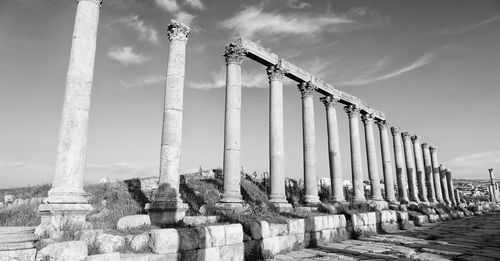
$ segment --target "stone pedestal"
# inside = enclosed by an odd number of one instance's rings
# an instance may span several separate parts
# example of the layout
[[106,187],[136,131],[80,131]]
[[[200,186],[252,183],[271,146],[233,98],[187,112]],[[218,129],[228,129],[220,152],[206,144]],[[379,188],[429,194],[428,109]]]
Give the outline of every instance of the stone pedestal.
[[409,190],[409,198],[411,202],[419,203],[420,201],[418,197],[417,178],[416,180],[415,166],[413,156],[413,150],[412,143],[410,139],[410,133],[404,132],[400,135],[402,135],[403,142],[405,155],[405,158],[407,174]]
[[[83,183],[86,161],[87,135],[95,57],[98,23],[101,4],[100,0],[78,0],[72,41],[70,58],[67,76],[64,102],[59,135],[54,178],[51,189],[48,193],[48,198],[40,205],[39,212],[42,216],[42,222],[49,223],[60,219],[61,214],[60,210],[64,210],[64,215],[73,219],[84,222],[86,215],[93,209],[85,198],[85,192],[83,188]],[[56,223],[50,223],[55,226],[61,225]]]
[[181,155],[182,133],[183,94],[184,86],[185,64],[185,54],[187,38],[190,28],[183,23],[172,21],[167,30],[168,38],[170,41],[170,48],[168,61],[164,103],[163,125],[162,132],[160,163],[159,186],[156,196],[152,203],[146,205],[146,209],[151,219],[152,224],[158,225],[173,224],[181,221],[189,207],[181,201],[179,189],[180,177],[180,161]]
[[353,199],[354,203],[362,203],[366,201],[364,194],[363,174],[362,169],[362,160],[360,140],[359,125],[358,121],[359,115],[359,109],[355,105],[350,105],[343,108],[347,112],[349,119],[350,138],[351,160],[352,182],[353,183],[354,197]]
[[242,60],[245,54],[245,50],[238,44],[231,44],[226,47],[225,54],[227,72],[226,73],[226,87],[225,110],[224,143],[224,160],[223,164],[224,186],[224,193],[220,202],[234,207],[242,205],[242,198],[240,190],[241,166],[240,154],[241,150],[241,68]]
[[338,128],[337,114],[335,106],[338,102],[338,99],[332,96],[328,96],[321,99],[325,106],[326,110],[327,125],[329,158],[329,165],[331,184],[332,194],[332,198],[334,203],[342,203],[346,202],[345,198],[344,193],[341,163],[340,148],[340,141],[339,137]]
[[396,200],[394,186],[394,180],[392,166],[390,151],[389,144],[388,131],[387,129],[388,125],[388,121],[379,121],[377,122],[379,129],[380,139],[382,159],[383,171],[384,175],[385,195],[385,200],[392,205],[400,203]]
[[433,204],[437,203],[436,195],[434,185],[434,179],[433,179],[431,155],[430,156],[429,145],[426,143],[422,143],[422,150],[424,162],[425,177],[426,183],[428,200]]
[[422,149],[420,144],[419,137],[416,135],[412,135],[411,139],[413,146],[415,161],[416,173],[418,189],[418,196],[421,202],[428,202],[426,185],[423,160]]
[[371,187],[371,199],[374,201],[383,201],[381,190],[379,173],[378,172],[378,168],[376,155],[375,140],[374,136],[373,129],[374,118],[372,114],[365,114],[361,117],[364,124],[365,130],[365,135],[368,171]]
[[399,197],[398,199],[401,204],[408,204],[409,200],[408,195],[408,187],[406,177],[404,174],[404,164],[403,153],[402,142],[400,132],[400,128],[395,126],[391,127],[391,132],[393,136],[394,155],[395,161],[396,173],[398,188],[398,193]]
[[436,151],[437,147],[433,146],[429,146],[431,157],[433,171],[434,185],[436,196],[437,201],[440,203],[445,203],[443,199],[443,195],[441,187],[441,183],[440,172],[439,163],[437,157],[437,153]]
[[270,66],[267,70],[270,86],[270,94],[269,98],[270,110],[269,124],[270,128],[269,136],[270,164],[270,171],[271,187],[270,202],[276,207],[281,210],[292,209],[292,205],[287,202],[285,192],[285,168],[284,145],[283,112],[283,85],[282,81],[285,72],[277,66]]
[[305,82],[298,85],[300,91],[302,96],[302,113],[303,135],[304,175],[305,197],[306,204],[315,204],[320,203],[318,193],[317,179],[315,167],[316,162],[315,147],[315,126],[314,113],[313,94],[316,88],[311,82]]

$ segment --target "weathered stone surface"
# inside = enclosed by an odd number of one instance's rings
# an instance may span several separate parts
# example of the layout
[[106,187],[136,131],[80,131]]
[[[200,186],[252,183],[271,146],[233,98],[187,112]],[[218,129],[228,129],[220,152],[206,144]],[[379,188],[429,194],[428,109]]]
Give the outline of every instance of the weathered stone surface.
[[294,219],[287,221],[288,229],[288,234],[301,234],[305,233],[305,223],[304,219]]
[[430,223],[435,223],[440,221],[440,218],[438,214],[427,214],[428,219]]
[[103,234],[96,237],[96,244],[99,252],[105,254],[103,253],[108,253],[115,252],[125,247],[125,241],[124,237],[116,235]]
[[153,253],[158,254],[164,254],[175,253],[180,250],[180,238],[179,234],[176,229],[155,229],[150,232],[150,238],[149,245]]
[[198,226],[206,224],[211,224],[216,223],[219,219],[219,217],[217,216],[187,216],[183,218],[183,223],[187,225],[194,226]]
[[415,225],[420,226],[429,222],[428,219],[429,218],[425,215],[417,213],[418,212],[409,211],[408,213],[411,220],[414,221]]
[[189,228],[185,228],[183,229],[178,229],[177,231],[179,235],[180,241],[180,250],[184,251],[198,249],[200,246],[200,237],[197,230],[195,229]]
[[104,231],[103,229],[91,229],[87,230],[81,230],[76,232],[75,234],[75,238],[81,241],[84,241],[88,244],[86,245],[91,245],[95,244],[97,236],[101,235],[105,232]]
[[133,215],[129,216],[121,217],[117,223],[117,227],[119,231],[125,231],[151,225],[150,217],[147,215]]
[[97,255],[92,255],[85,258],[85,261],[120,261],[120,253],[116,252],[112,252],[112,253],[101,254]]
[[283,235],[288,234],[288,231],[287,224],[281,224],[273,223],[269,223],[270,231],[270,237],[280,236]]
[[77,261],[84,260],[88,255],[87,245],[85,241],[67,241],[69,242],[55,243],[47,246],[39,251],[38,252],[36,258],[37,261],[49,260],[62,261],[72,260]]
[[240,243],[236,244],[228,245],[220,247],[220,260],[239,261],[244,261],[244,245],[243,243]]
[[230,224],[224,226],[225,230],[225,244],[228,245],[239,244],[243,242],[243,229],[241,225],[242,224]]
[[261,246],[262,252],[264,256],[275,255],[279,253],[280,253],[280,238],[278,237],[270,237],[268,238],[264,238],[261,243]]
[[37,254],[36,249],[33,248],[31,249],[11,250],[7,251],[0,251],[0,261],[10,261],[14,260],[15,261],[19,260],[20,261],[31,261],[35,260]]
[[135,236],[131,239],[129,243],[131,248],[136,251],[142,251],[147,248],[149,247],[149,239],[150,237],[148,233],[144,233]]
[[166,260],[170,261],[181,260],[181,254],[177,253],[161,254],[121,254],[120,257],[120,261],[164,261]]
[[226,237],[225,226],[224,225],[220,225],[216,226],[207,226],[208,232],[211,237],[212,246],[216,247],[217,246],[221,246],[226,245]]
[[8,204],[13,203],[15,199],[13,195],[5,195],[4,198],[4,203]]
[[252,239],[257,239],[257,240],[262,238],[262,231],[261,227],[260,222],[247,222],[243,224],[242,224],[246,235],[247,233],[251,238]]
[[37,239],[34,233],[35,227],[0,227],[0,251],[7,250],[17,250],[34,248],[35,246],[34,244]]
[[219,247],[213,247],[211,248],[207,248],[196,250],[196,256],[198,261],[208,261],[221,260],[221,248]]

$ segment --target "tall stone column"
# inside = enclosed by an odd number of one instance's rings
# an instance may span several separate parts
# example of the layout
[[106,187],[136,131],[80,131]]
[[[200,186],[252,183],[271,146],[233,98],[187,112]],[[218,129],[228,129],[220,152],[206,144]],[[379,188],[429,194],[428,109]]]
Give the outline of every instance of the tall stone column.
[[455,198],[457,203],[456,202],[457,206],[462,203],[462,200],[460,196],[460,191],[456,189],[454,189]]
[[388,134],[388,122],[384,120],[385,121],[377,121],[379,129],[381,149],[382,160],[383,172],[384,176],[385,194],[385,200],[393,204],[397,204],[398,202],[395,196],[394,181],[391,158]]
[[362,169],[362,160],[360,140],[359,125],[359,109],[355,105],[350,105],[343,108],[347,113],[349,118],[350,136],[351,162],[352,180],[354,193],[354,197],[353,201],[357,203],[364,202],[366,201],[364,194],[363,174]]
[[99,16],[102,0],[78,0],[67,76],[61,123],[60,126],[54,177],[51,189],[48,193],[48,198],[39,207],[42,225],[58,225],[63,217],[71,218],[75,222],[85,222],[85,217],[92,209],[91,205],[87,202],[83,188],[83,182],[85,170],[86,158],[88,125],[95,57],[98,25]]
[[416,134],[411,137],[411,141],[413,142],[413,146],[415,161],[416,173],[418,188],[419,193],[418,194],[420,201],[424,202],[424,203],[428,202],[426,186],[424,168],[423,158],[421,145],[420,144],[419,138]]
[[362,120],[364,124],[365,132],[365,138],[368,167],[368,171],[371,187],[371,199],[377,201],[383,201],[381,192],[380,179],[378,171],[378,168],[376,154],[375,138],[374,137],[373,128],[374,118],[372,114],[362,114]]
[[326,109],[327,127],[328,138],[329,162],[330,172],[331,186],[333,198],[333,202],[346,202],[344,194],[341,163],[340,148],[340,142],[338,130],[337,112],[335,106],[339,100],[333,96],[329,96],[321,98],[321,100],[324,104]]
[[446,170],[441,163],[439,167],[440,171],[441,187],[442,191],[443,199],[446,204],[450,205],[451,203],[449,196],[448,187],[448,183],[446,175]]
[[220,202],[225,204],[228,208],[239,207],[242,203],[242,198],[240,190],[241,168],[240,151],[241,153],[241,68],[242,60],[245,55],[245,50],[240,46],[236,44],[229,44],[225,49],[224,55],[226,62],[226,87],[225,110],[224,143],[224,156],[223,167],[224,183],[223,194]]
[[491,169],[488,169],[490,177],[490,182],[493,186],[495,184],[494,177],[494,169],[490,168]]
[[314,111],[313,94],[316,88],[311,82],[302,82],[298,86],[302,96],[302,113],[303,135],[304,178],[305,194],[305,204],[315,204],[320,203],[318,193],[317,178],[315,170],[316,159],[315,150],[315,128]]
[[437,201],[440,203],[445,203],[443,199],[443,195],[441,185],[440,172],[436,149],[437,151],[437,147],[433,146],[429,146],[431,157],[433,172],[434,181],[434,185],[436,196]]
[[458,205],[458,204],[455,197],[454,190],[453,181],[451,175],[451,170],[447,168],[445,171],[447,181],[447,185],[449,196],[449,197],[451,204]]
[[395,126],[391,127],[391,132],[393,136],[394,155],[395,161],[396,173],[398,188],[398,197],[400,204],[409,204],[408,189],[408,185],[406,177],[404,174],[404,159],[403,152],[402,141],[400,133],[400,128]]
[[424,161],[425,177],[426,181],[427,191],[428,198],[431,203],[437,203],[436,194],[434,184],[432,165],[431,155],[429,149],[429,145],[426,143],[422,143],[422,149]]
[[414,169],[415,165],[413,157],[413,152],[412,143],[410,139],[410,133],[406,132],[401,133],[403,141],[405,154],[405,156],[406,168],[407,172],[409,191],[409,195],[410,201],[414,202],[419,203],[417,183],[417,181]]
[[280,209],[289,209],[293,207],[287,202],[285,194],[285,168],[284,145],[283,111],[283,77],[285,73],[282,69],[277,66],[271,66],[267,68],[267,73],[269,80],[270,87],[269,94],[269,107],[270,111],[269,118],[269,129],[270,170],[271,188],[270,200],[273,205]]
[[190,29],[187,25],[173,20],[168,26],[167,31],[167,35],[170,42],[170,46],[167,69],[167,74],[165,87],[163,123],[161,144],[160,163],[159,186],[157,194],[152,203],[147,205],[146,208],[153,224],[157,225],[174,224],[180,221],[184,217],[188,207],[181,199],[179,190],[180,180],[180,165],[182,138],[182,124],[183,98],[185,67],[185,57],[187,40]]

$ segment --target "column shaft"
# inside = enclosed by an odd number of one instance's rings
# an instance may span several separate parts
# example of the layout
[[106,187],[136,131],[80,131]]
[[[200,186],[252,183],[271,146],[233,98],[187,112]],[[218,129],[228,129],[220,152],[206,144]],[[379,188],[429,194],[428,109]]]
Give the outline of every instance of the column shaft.
[[411,139],[413,143],[413,147],[415,160],[416,173],[418,188],[418,194],[420,201],[427,202],[428,202],[426,185],[425,178],[424,167],[422,151],[418,136],[414,135]]
[[404,173],[404,161],[402,141],[400,133],[398,127],[391,127],[391,132],[393,136],[394,155],[395,161],[396,173],[398,188],[398,197],[400,204],[406,204],[409,202],[408,191],[408,185],[406,177]]
[[427,190],[427,194],[429,201],[433,203],[437,203],[435,190],[434,186],[434,182],[432,170],[432,164],[431,157],[429,149],[429,145],[426,143],[422,143],[422,148],[424,163],[425,177]]
[[440,165],[440,177],[442,193],[444,202],[447,204],[451,204],[451,202],[449,196],[448,187],[448,183],[446,175],[446,171],[445,168]]
[[375,140],[373,130],[373,125],[374,119],[372,114],[366,114],[362,116],[365,129],[365,136],[366,148],[368,167],[368,171],[371,187],[371,200],[382,200],[380,180],[377,163],[376,153]]
[[451,204],[457,205],[456,198],[455,198],[453,182],[451,175],[451,171],[450,169],[446,169],[445,171],[446,173],[447,185],[449,197]]
[[406,167],[408,180],[409,191],[409,195],[410,201],[419,203],[418,194],[417,181],[414,168],[415,168],[415,165],[413,157],[413,152],[412,143],[410,139],[410,135],[408,132],[404,132],[403,134],[402,132],[402,137],[404,146],[405,156]]
[[340,142],[338,128],[337,114],[335,106],[338,102],[338,100],[332,96],[328,96],[321,99],[321,101],[325,104],[326,110],[327,125],[329,158],[329,165],[331,184],[332,194],[332,198],[334,202],[345,202],[345,198],[344,194],[341,163],[340,148],[339,144]]
[[353,202],[364,202],[366,201],[364,193],[364,189],[362,167],[362,160],[360,140],[359,125],[358,119],[359,115],[359,109],[353,105],[349,105],[344,108],[347,113],[349,117],[350,137],[351,161],[352,179],[354,194]]
[[437,156],[436,147],[432,146],[429,147],[429,148],[431,156],[433,172],[434,181],[434,185],[436,196],[437,201],[441,203],[444,203],[442,190],[441,185],[440,173],[439,164]]
[[302,113],[303,135],[303,149],[304,171],[305,201],[306,204],[315,204],[319,203],[317,180],[315,166],[316,162],[315,147],[315,128],[314,111],[313,94],[316,87],[309,82],[299,84],[299,89],[302,95]]
[[388,132],[387,128],[388,124],[386,121],[378,121],[377,123],[379,127],[380,141],[381,147],[382,163],[384,176],[385,194],[385,200],[392,203],[396,203],[397,201],[395,195],[394,184],[394,180],[392,166],[390,151],[389,143]]

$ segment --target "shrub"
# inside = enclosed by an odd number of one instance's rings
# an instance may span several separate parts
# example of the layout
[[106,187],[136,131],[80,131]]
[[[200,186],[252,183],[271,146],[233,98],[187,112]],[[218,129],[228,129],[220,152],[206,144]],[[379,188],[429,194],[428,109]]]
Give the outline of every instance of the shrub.
[[0,226],[36,226],[40,224],[41,220],[39,215],[37,214],[38,210],[39,203],[29,203],[23,204],[17,206],[13,206],[8,208],[0,209]]

